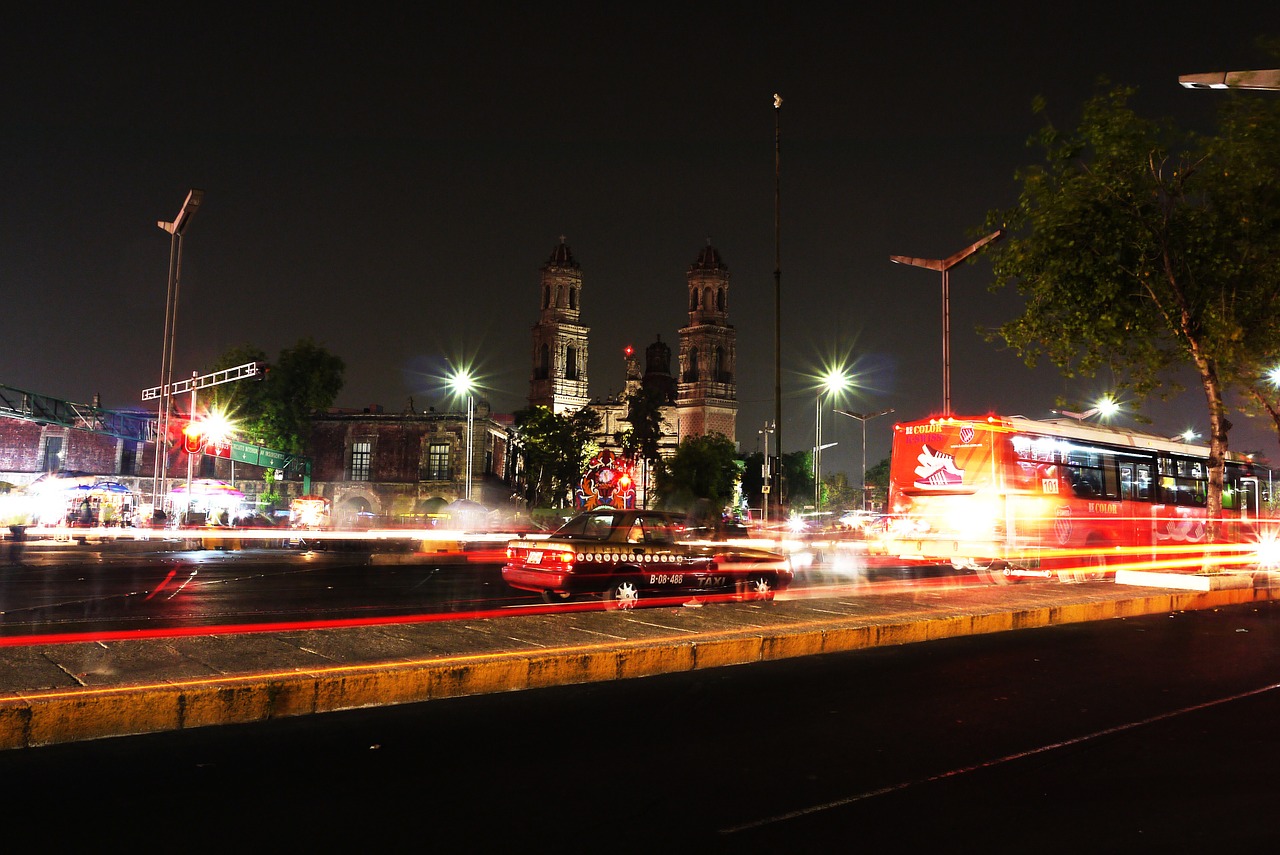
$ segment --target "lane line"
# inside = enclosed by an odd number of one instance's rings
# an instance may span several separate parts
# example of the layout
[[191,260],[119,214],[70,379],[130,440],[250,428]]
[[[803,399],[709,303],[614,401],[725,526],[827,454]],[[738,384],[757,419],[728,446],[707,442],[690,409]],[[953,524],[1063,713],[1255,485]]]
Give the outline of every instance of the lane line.
[[1280,688],[1280,682],[1267,686],[1171,711],[1140,720],[1119,725],[1069,739],[929,776],[863,792],[855,795],[722,829],[718,833],[729,834],[747,831],[845,806],[919,785],[940,781],[1097,739],[1213,707],[1263,694]]

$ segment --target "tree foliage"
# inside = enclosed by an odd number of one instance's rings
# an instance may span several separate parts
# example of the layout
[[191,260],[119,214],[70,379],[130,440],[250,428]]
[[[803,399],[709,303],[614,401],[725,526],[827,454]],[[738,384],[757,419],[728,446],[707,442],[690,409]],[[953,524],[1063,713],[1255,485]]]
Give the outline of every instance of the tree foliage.
[[792,509],[801,509],[812,501],[814,490],[813,451],[796,451],[783,454],[781,460],[785,489],[785,501]]
[[549,408],[540,405],[517,412],[513,417],[517,430],[512,449],[521,460],[524,481],[519,486],[522,496],[531,507],[566,507],[571,501],[573,491],[598,447],[596,441],[602,422],[600,414],[588,406],[564,415],[555,413]]
[[732,500],[735,486],[739,480],[740,470],[735,443],[721,434],[710,434],[705,436],[688,438],[681,442],[672,456],[664,461],[657,473],[656,490],[660,506],[669,509],[690,511],[701,503],[721,510]]
[[660,443],[664,434],[661,408],[668,403],[664,394],[658,389],[641,386],[626,399],[628,429],[620,432],[615,438],[626,455],[630,458],[656,464],[661,461]]
[[836,472],[823,475],[822,488],[822,507],[826,510],[837,512],[843,510],[861,508],[861,487],[851,483],[846,472]]
[[265,352],[251,345],[242,345],[228,349],[215,363],[212,370],[217,371],[256,361],[265,365],[258,379],[250,379],[214,387],[213,400],[236,424],[240,437],[245,441],[292,455],[308,455],[312,414],[330,407],[343,386],[344,362],[308,337],[304,337],[291,347],[282,350],[274,363],[268,362]]
[[882,510],[886,510],[885,505],[887,499],[890,474],[890,458],[885,458],[866,470],[866,484],[864,501],[868,507],[877,506]]
[[989,213],[984,231],[1004,226],[1007,237],[986,252],[995,273],[994,289],[1014,285],[1027,300],[1023,314],[994,331],[1032,366],[1043,355],[1068,376],[1091,376],[1104,367],[1115,377],[1119,388],[1141,399],[1170,392],[1175,371],[1192,367],[1205,397],[1210,433],[1210,521],[1220,516],[1224,456],[1228,446],[1230,397],[1255,387],[1262,367],[1280,355],[1280,337],[1275,324],[1280,285],[1280,102],[1224,96],[1215,134],[1207,135],[1177,128],[1171,121],[1142,119],[1129,106],[1134,90],[1118,87],[1098,94],[1086,104],[1078,130],[1065,133],[1048,124],[1032,139],[1043,149],[1045,163],[1018,171],[1021,193],[1015,208]]

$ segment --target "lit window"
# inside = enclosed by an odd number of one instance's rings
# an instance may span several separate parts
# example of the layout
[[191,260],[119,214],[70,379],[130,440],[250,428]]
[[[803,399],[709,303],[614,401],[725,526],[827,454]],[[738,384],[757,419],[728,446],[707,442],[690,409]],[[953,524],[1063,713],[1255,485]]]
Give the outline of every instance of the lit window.
[[433,443],[429,446],[428,457],[428,467],[427,480],[438,481],[450,480],[450,446],[446,443]]
[[357,481],[370,481],[370,475],[372,451],[372,442],[368,440],[359,440],[352,443],[350,473],[350,480]]

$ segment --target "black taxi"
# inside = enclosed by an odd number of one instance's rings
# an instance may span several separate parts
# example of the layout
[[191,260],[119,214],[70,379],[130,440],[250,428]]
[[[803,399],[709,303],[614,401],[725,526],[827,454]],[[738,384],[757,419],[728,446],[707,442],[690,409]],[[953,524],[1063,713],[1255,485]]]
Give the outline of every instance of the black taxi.
[[585,596],[598,596],[618,608],[633,608],[641,598],[654,597],[669,602],[713,595],[732,595],[742,599],[771,600],[776,592],[787,589],[793,578],[788,556],[738,542],[714,542],[685,531],[683,515],[660,511],[597,509],[576,516],[547,537],[523,536],[508,542],[502,576],[511,587],[538,593],[550,604]]

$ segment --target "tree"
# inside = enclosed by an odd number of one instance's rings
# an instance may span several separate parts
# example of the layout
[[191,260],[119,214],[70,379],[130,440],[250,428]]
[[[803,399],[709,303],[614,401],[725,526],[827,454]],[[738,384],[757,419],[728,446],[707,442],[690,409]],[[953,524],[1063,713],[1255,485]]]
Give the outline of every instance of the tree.
[[228,349],[215,363],[212,370],[216,371],[255,361],[265,363],[260,379],[250,379],[214,387],[212,403],[222,408],[237,425],[241,435],[249,441],[287,454],[307,455],[312,413],[329,408],[343,386],[344,362],[307,336],[282,351],[274,364],[267,363],[265,351],[250,345],[242,345]]
[[823,477],[823,487],[822,506],[829,510],[839,510],[859,507],[860,488],[851,484],[847,474],[843,472],[829,473]]
[[687,438],[679,444],[674,455],[664,461],[657,473],[657,492],[661,508],[690,511],[701,503],[720,511],[730,502],[739,479],[740,469],[735,444],[722,434],[711,434],[704,436]]
[[993,290],[1014,284],[1026,299],[1024,314],[993,331],[1032,365],[1044,355],[1067,376],[1092,376],[1102,367],[1115,373],[1119,386],[1141,398],[1175,389],[1175,371],[1192,367],[1205,397],[1209,426],[1209,537],[1216,537],[1230,424],[1227,415],[1231,391],[1246,392],[1256,383],[1262,362],[1280,354],[1280,337],[1274,324],[1280,288],[1280,181],[1280,103],[1264,99],[1224,98],[1216,135],[1179,130],[1171,121],[1141,119],[1128,105],[1134,90],[1120,87],[1097,94],[1086,104],[1078,131],[1066,134],[1048,125],[1032,139],[1043,148],[1046,163],[1018,171],[1022,192],[1015,208],[990,213],[983,231],[1004,226],[1008,239],[987,249],[995,276]]
[[596,437],[602,423],[599,413],[587,406],[567,414],[558,414],[544,406],[537,406],[514,413],[514,422],[517,429],[513,442],[513,450],[522,460],[524,479],[521,489],[522,495],[531,507],[565,507],[587,464],[597,451]]
[[866,471],[866,486],[863,498],[864,507],[871,508],[877,500],[883,506],[887,501],[888,489],[890,474],[890,458],[885,458]]
[[[661,467],[660,443],[664,434],[662,407],[671,403],[660,388],[641,386],[627,399],[627,413],[626,420],[630,426],[627,430],[618,432],[615,438],[626,456],[634,460],[641,460],[645,465],[643,471],[647,474],[650,469],[657,470]],[[646,478],[645,493],[647,497],[648,487]]]
[[813,451],[796,451],[783,454],[780,463],[783,470],[783,482],[786,488],[786,498],[789,505],[794,508],[803,508],[807,500],[814,495]]

